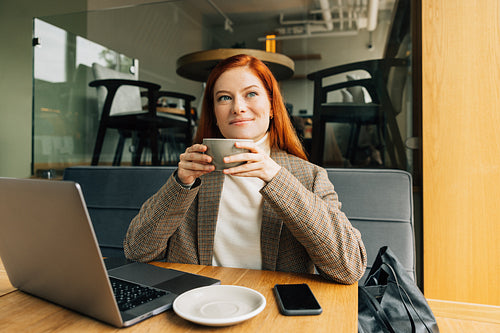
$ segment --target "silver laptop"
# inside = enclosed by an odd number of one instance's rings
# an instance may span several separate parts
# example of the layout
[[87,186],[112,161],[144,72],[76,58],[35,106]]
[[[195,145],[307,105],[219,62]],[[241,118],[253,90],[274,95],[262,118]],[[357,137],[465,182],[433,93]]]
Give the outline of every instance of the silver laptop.
[[[79,185],[73,182],[24,179],[0,178],[0,255],[12,285],[22,291],[47,300],[118,327],[129,326],[171,308],[173,301],[180,293],[197,287],[215,284],[221,284],[219,280],[170,269],[166,269],[143,263],[130,263],[108,270],[106,269]],[[132,289],[140,295],[138,300],[128,300],[120,296],[116,299],[117,289]]]

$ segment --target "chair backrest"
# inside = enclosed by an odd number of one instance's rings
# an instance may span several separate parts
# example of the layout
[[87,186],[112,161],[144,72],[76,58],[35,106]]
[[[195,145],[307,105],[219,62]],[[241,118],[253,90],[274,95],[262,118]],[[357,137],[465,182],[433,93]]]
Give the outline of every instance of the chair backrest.
[[[368,255],[368,265],[372,264],[381,246],[389,246],[410,274],[415,277],[415,257],[412,182],[410,173],[399,170],[377,169],[345,169],[329,168],[327,171],[342,204],[342,208],[351,222],[361,233]],[[99,244],[104,256],[123,257],[123,240],[131,220],[139,211],[143,203],[161,187],[175,170],[175,166],[165,167],[127,167],[81,166],[67,168],[64,173],[64,180],[71,180],[80,184]],[[362,282],[371,267],[369,266]]]
[[[372,102],[372,99],[368,91],[364,87],[360,86],[352,86],[345,88],[351,97],[352,101],[347,101],[343,98],[342,102],[351,102],[360,104],[363,103],[368,103]],[[362,79],[357,76],[358,75],[351,74],[347,74],[346,77],[347,81],[354,81]]]
[[[130,113],[130,111],[141,111],[142,107],[141,96],[139,87],[135,86],[121,86],[117,91],[112,103],[110,112],[110,116],[118,115],[121,113]],[[121,72],[105,67],[96,63],[93,63],[92,67],[95,79],[97,80],[106,79],[120,79],[137,80],[134,75]],[[97,97],[99,110],[102,110],[106,99],[107,91],[104,86],[99,86],[97,89]]]
[[110,257],[124,257],[123,248],[123,241],[129,225],[134,216],[138,213],[143,203],[159,189],[177,167],[128,167],[82,166],[80,167],[72,167],[65,169],[63,179],[74,181],[80,184],[98,241],[103,255]]
[[327,168],[329,178],[332,182],[342,204],[342,211],[346,214],[350,221],[361,233],[368,257],[368,268],[360,283],[364,282],[380,247],[387,246],[397,255],[402,264],[416,281],[415,262],[415,253],[412,180],[410,175],[407,171],[384,169],[343,169]]

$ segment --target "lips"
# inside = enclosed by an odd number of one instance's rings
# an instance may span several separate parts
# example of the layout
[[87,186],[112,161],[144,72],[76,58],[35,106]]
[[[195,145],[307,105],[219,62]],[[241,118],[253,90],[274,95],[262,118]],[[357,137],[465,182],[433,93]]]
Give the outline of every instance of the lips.
[[253,121],[253,119],[247,118],[240,118],[242,119],[237,119],[231,120],[229,124],[232,125],[238,125],[248,123]]

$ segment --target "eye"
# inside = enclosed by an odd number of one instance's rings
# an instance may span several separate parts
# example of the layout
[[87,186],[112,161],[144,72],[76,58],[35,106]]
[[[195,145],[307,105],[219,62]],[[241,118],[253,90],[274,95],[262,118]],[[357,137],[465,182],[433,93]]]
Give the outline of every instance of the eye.
[[222,102],[227,102],[231,100],[231,97],[227,95],[223,95],[219,97],[218,96],[217,101]]
[[257,96],[257,93],[255,92],[249,92],[247,95],[247,97],[253,97]]

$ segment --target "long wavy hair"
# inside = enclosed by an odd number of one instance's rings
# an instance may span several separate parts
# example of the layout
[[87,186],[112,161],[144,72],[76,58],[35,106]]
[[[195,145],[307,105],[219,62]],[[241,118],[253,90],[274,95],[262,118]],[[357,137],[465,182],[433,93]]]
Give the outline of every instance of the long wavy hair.
[[223,138],[222,134],[218,128],[214,108],[214,86],[219,77],[227,70],[240,67],[248,67],[260,80],[267,92],[271,107],[273,117],[270,121],[269,130],[269,140],[271,148],[278,148],[307,161],[307,156],[291,122],[276,80],[267,66],[260,60],[252,56],[240,54],[228,58],[220,62],[211,72],[207,80],[202,106],[202,111],[197,131],[194,140],[195,143],[202,143],[203,138]]

